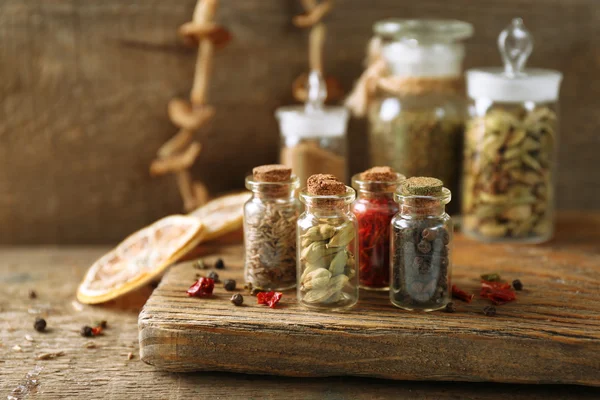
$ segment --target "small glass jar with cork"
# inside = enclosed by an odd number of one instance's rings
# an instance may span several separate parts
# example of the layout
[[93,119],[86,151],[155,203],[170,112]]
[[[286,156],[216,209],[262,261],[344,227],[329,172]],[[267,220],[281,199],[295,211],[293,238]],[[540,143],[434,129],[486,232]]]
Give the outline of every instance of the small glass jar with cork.
[[299,179],[293,175],[291,169],[281,165],[263,165],[253,169],[253,175],[246,177],[246,187],[254,194],[244,205],[245,281],[251,283],[253,287],[263,290],[286,290],[296,286],[296,225],[301,206],[296,197],[295,193],[299,185]]
[[306,188],[300,193],[300,200],[306,205],[306,211],[298,218],[297,240],[298,258],[297,265],[297,298],[300,304],[312,309],[342,310],[354,306],[358,300],[358,275],[355,268],[355,257],[358,252],[357,231],[357,220],[350,210],[350,205],[355,199],[355,191],[338,180],[334,175],[319,174],[309,177]]
[[397,307],[412,311],[432,311],[444,308],[451,299],[451,285],[453,222],[444,209],[451,199],[451,193],[440,180],[428,177],[412,177],[402,182],[395,195],[395,199],[399,205],[399,213],[392,219],[391,270],[390,301]]
[[398,185],[406,178],[389,167],[375,167],[355,175],[352,180],[352,186],[357,192],[357,199],[352,206],[352,211],[358,219],[358,230],[359,254],[358,258],[359,268],[359,281],[361,288],[369,290],[389,290],[390,276],[390,222],[399,209],[393,197]]
[[463,230],[466,235],[479,240],[494,242],[519,242],[538,243],[551,239],[554,228],[554,179],[558,133],[557,102],[562,74],[553,70],[523,68],[533,48],[533,39],[520,19],[515,19],[499,36],[498,45],[505,64],[504,68],[471,69],[467,73],[467,90],[472,102],[470,121],[466,127],[462,194]]
[[[442,180],[452,190],[458,190],[461,173],[464,128],[467,114],[462,64],[465,53],[464,41],[473,34],[472,24],[454,20],[416,19],[389,19],[376,22],[374,26],[375,36],[369,47],[368,62],[369,66],[358,81],[354,91],[346,103],[356,117],[367,116],[371,165],[388,165],[406,176],[431,176]],[[459,212],[458,206],[451,212]]]

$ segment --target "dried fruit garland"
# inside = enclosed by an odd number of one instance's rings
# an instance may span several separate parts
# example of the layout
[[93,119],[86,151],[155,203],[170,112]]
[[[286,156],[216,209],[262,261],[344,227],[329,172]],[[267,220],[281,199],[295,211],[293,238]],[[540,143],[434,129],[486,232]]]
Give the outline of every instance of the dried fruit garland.
[[157,176],[173,172],[176,176],[178,187],[184,202],[185,210],[190,211],[205,203],[208,197],[207,189],[202,183],[193,181],[189,169],[200,154],[201,146],[199,142],[192,141],[194,132],[207,123],[214,116],[214,108],[206,104],[206,94],[214,50],[223,47],[230,41],[231,36],[227,30],[213,21],[219,0],[198,0],[195,9],[192,21],[184,24],[180,27],[179,32],[186,44],[199,47],[195,70],[193,86],[189,101],[175,98],[170,101],[168,108],[168,114],[172,123],[179,128],[179,132],[159,148],[156,158],[150,166],[150,175]]

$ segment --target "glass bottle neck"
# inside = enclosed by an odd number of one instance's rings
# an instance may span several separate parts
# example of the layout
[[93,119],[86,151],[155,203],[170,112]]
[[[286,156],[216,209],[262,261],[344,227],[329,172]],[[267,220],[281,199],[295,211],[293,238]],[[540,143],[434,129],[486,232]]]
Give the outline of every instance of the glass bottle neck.
[[445,204],[441,200],[433,199],[408,199],[408,200],[400,204],[400,213],[403,217],[412,218],[417,218],[438,217],[445,214]]
[[350,205],[342,203],[338,205],[328,205],[326,206],[322,205],[306,204],[306,213],[314,215],[318,217],[327,217],[338,216],[344,214],[350,213]]
[[357,195],[358,200],[375,200],[388,201],[393,202],[393,192],[380,191],[376,191],[358,190]]

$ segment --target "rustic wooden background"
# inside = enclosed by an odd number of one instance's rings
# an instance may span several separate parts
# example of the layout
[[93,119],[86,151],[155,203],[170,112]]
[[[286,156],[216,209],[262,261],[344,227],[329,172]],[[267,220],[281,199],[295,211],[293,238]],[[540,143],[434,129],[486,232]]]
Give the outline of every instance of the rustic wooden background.
[[[172,178],[151,179],[147,168],[159,145],[176,132],[166,116],[167,101],[175,95],[184,95],[190,88],[195,52],[180,45],[175,28],[190,18],[196,0],[0,0],[0,243],[103,243],[117,241],[129,232],[168,213],[178,212],[182,207]],[[561,70],[565,75],[561,98],[562,134],[559,154],[558,203],[561,209],[597,209],[600,196],[599,169],[600,135],[600,6],[597,0],[490,0],[474,2],[470,0],[372,0],[339,0],[334,14],[328,20],[327,71],[339,78],[348,90],[361,71],[365,47],[374,21],[388,17],[441,17],[467,20],[475,25],[476,36],[468,42],[467,67],[496,65],[500,63],[495,43],[497,35],[514,16],[522,16],[537,40],[530,65]],[[210,95],[211,102],[218,107],[213,123],[197,135],[205,148],[194,170],[195,177],[205,181],[213,194],[242,187],[244,174],[257,164],[276,161],[278,150],[278,129],[272,113],[279,106],[291,103],[290,83],[306,66],[305,53],[307,33],[293,27],[290,18],[301,10],[296,0],[223,0],[218,17],[235,35],[234,43],[218,53]],[[350,131],[353,172],[365,166],[364,124],[353,120]]]

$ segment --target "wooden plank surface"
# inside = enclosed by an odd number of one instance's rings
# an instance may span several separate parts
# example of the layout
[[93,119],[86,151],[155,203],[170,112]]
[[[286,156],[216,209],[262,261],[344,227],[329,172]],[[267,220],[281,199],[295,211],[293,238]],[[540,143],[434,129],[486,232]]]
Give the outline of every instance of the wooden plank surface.
[[[146,304],[139,317],[141,358],[160,369],[172,371],[227,371],[300,377],[350,375],[409,380],[462,381],[485,381],[523,383],[564,383],[600,386],[600,217],[566,221],[560,225],[555,241],[542,246],[494,245],[475,243],[457,234],[455,242],[454,282],[471,293],[478,293],[480,274],[497,272],[507,279],[520,278],[525,286],[517,301],[498,307],[498,316],[491,318],[483,315],[482,308],[490,302],[478,298],[470,304],[457,302],[458,310],[454,315],[441,312],[424,314],[399,311],[390,304],[386,293],[361,292],[358,306],[345,313],[319,313],[307,310],[296,304],[294,292],[286,292],[280,308],[272,310],[256,303],[256,298],[246,295],[244,307],[236,307],[228,301],[232,294],[220,287],[216,288],[214,298],[202,299],[188,297],[184,291],[195,281],[196,272],[191,263],[180,264],[171,269]],[[220,278],[242,280],[242,248],[231,245],[220,252],[228,268],[219,272]]]
[[[280,377],[209,372],[192,374],[162,372],[140,361],[139,357],[137,320],[139,309],[153,289],[147,287],[127,299],[95,307],[82,306],[73,302],[76,288],[89,265],[108,249],[103,247],[0,247],[0,361],[0,395],[12,395],[19,399],[62,399],[66,398],[115,399],[131,398],[182,399],[198,398],[215,399],[281,399],[284,392],[286,399],[400,399],[512,399],[523,400],[580,398],[589,400],[600,398],[600,388],[558,385],[524,385],[433,382],[407,382],[355,377],[309,378],[300,379]],[[107,319],[110,327],[103,336],[93,339],[97,349],[82,348],[88,340],[77,334],[81,326],[102,319]],[[27,396],[12,393],[36,367],[42,368],[37,378],[40,385]],[[44,334],[36,333],[32,327],[35,316],[43,316],[48,321],[49,331]],[[54,360],[38,361],[34,356],[47,351],[64,351],[65,355]],[[39,296],[29,300],[28,291],[34,288]],[[207,254],[219,249],[207,248],[203,252]],[[130,351],[136,356],[131,360],[126,359]],[[21,346],[21,351],[12,350],[15,345]],[[31,334],[32,342],[24,338]],[[574,235],[573,241],[580,240]]]
[[[172,177],[150,179],[147,168],[160,145],[177,131],[169,122],[166,111],[169,98],[189,92],[195,59],[195,50],[183,47],[176,35],[176,28],[191,17],[195,0],[4,0],[0,2],[0,212],[0,243],[115,243],[128,233],[165,215],[181,211],[181,203]],[[496,47],[496,36],[514,16],[521,16],[535,37],[536,46],[529,65],[563,70],[565,76],[561,98],[562,133],[559,147],[558,204],[562,209],[598,209],[600,171],[597,154],[600,150],[600,95],[600,14],[597,0],[491,0],[475,2],[471,0],[342,0],[327,21],[328,34],[325,66],[328,73],[338,77],[347,91],[362,71],[362,61],[373,22],[384,17],[441,17],[462,19],[474,23],[476,35],[467,42],[466,67],[499,65],[500,59]],[[196,135],[204,149],[193,172],[196,179],[205,180],[213,194],[243,186],[243,177],[255,165],[277,161],[278,129],[272,112],[279,106],[292,103],[291,84],[295,77],[306,70],[307,33],[292,26],[291,17],[301,11],[298,0],[222,0],[218,19],[234,33],[232,45],[217,53],[209,97],[218,110],[213,122]],[[350,129],[352,171],[363,169],[366,159],[364,125],[353,120]]]

